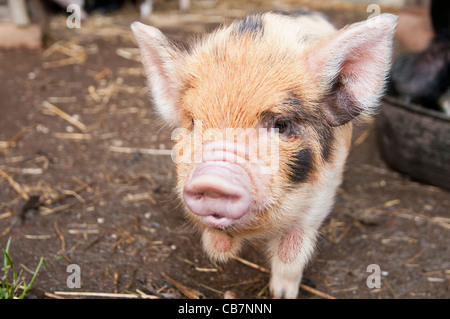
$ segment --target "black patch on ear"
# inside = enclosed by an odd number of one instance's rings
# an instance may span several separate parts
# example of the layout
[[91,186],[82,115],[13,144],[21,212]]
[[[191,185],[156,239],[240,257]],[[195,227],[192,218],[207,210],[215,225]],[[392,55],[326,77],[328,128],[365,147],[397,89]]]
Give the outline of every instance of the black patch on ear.
[[314,168],[313,160],[314,156],[311,150],[307,148],[300,151],[296,154],[294,160],[289,164],[290,170],[289,177],[292,183],[301,183],[306,182],[310,179],[310,175]]
[[340,79],[337,78],[330,91],[325,97],[323,101],[323,113],[329,125],[334,127],[342,125],[347,123],[360,114],[362,110],[358,105],[356,98],[347,90],[346,91],[345,86]]
[[255,15],[250,15],[240,20],[237,24],[237,34],[239,35],[243,35],[248,33],[254,36],[263,36],[264,32],[264,23],[263,23],[261,15],[253,14]]

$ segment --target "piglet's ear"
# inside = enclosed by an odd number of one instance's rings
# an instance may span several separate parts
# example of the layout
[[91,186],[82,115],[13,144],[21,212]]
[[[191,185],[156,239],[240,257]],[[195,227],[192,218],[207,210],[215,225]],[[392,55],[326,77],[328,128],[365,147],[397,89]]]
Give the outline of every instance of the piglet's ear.
[[170,125],[175,125],[178,121],[178,113],[177,106],[179,95],[179,80],[178,71],[183,55],[158,29],[135,21],[131,26],[132,30],[140,48],[141,58],[151,91],[155,107],[160,116]]
[[343,125],[359,115],[370,115],[376,106],[383,92],[385,81],[390,67],[393,38],[397,21],[397,16],[390,14],[382,14],[374,18],[348,26],[338,31],[330,37],[322,40],[315,45],[309,53],[308,58],[313,74],[318,77],[319,83],[326,92],[321,107],[327,122],[332,126]]

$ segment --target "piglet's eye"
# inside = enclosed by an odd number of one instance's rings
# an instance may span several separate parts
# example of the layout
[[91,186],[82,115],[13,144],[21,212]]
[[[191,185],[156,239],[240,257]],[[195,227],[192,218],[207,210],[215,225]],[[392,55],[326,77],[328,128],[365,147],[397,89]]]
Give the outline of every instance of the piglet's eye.
[[288,135],[290,134],[291,130],[291,124],[289,120],[285,119],[276,119],[274,122],[273,127],[276,129],[278,129],[279,134]]

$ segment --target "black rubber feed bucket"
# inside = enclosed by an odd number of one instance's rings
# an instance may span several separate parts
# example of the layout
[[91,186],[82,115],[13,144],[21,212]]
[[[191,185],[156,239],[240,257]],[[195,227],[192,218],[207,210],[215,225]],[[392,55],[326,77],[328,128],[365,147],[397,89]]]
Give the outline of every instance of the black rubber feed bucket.
[[450,117],[442,113],[424,108],[418,105],[409,104],[392,97],[385,97],[381,103],[380,112],[377,118],[377,128],[379,145],[382,156],[391,167],[410,176],[418,181],[437,186],[450,190]]

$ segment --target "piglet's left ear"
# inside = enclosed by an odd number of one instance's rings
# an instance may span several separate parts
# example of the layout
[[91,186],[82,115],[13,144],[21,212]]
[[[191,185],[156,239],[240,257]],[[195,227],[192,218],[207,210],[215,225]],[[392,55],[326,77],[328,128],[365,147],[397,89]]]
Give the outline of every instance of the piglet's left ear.
[[165,36],[157,29],[138,22],[134,22],[131,27],[140,48],[141,58],[152,96],[157,113],[170,125],[176,125],[179,119],[177,106],[179,95],[179,81],[180,83],[179,70],[180,66],[183,60],[183,53]]
[[390,67],[393,37],[398,18],[392,14],[382,14],[374,18],[348,26],[338,31],[330,37],[322,40],[316,44],[309,53],[308,60],[314,75],[318,77],[319,84],[326,92],[321,106],[324,117],[331,126],[343,125],[359,115],[370,115],[371,111],[376,107],[383,92],[385,81]]

